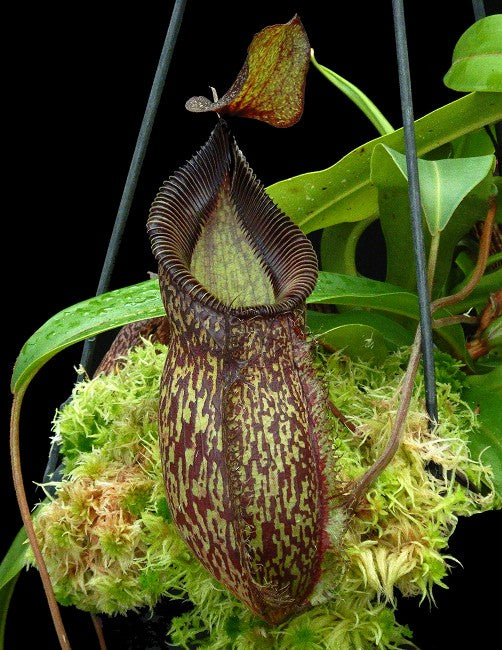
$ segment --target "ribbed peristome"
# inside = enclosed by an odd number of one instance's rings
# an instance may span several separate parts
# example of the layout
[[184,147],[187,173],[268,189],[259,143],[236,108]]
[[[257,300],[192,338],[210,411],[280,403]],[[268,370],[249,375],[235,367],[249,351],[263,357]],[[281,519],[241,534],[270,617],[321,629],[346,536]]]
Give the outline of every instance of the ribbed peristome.
[[[168,274],[173,282],[194,299],[221,312],[232,313],[240,317],[282,313],[302,305],[313,290],[317,279],[317,258],[309,241],[298,227],[284,215],[266,194],[262,185],[253,173],[231,135],[225,122],[220,120],[208,141],[192,159],[165,182],[152,205],[148,222],[148,229],[152,242],[152,248],[162,273]],[[190,270],[192,255],[204,227],[210,218],[222,191],[227,194],[235,209],[236,216],[273,286],[275,299],[272,304],[237,307],[222,302],[211,293],[211,288],[202,286]]]

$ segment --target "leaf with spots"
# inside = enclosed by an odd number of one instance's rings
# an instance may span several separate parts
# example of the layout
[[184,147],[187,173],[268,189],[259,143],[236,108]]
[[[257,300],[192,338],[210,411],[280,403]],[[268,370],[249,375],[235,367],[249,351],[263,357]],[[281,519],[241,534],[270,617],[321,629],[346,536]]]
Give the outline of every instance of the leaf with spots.
[[303,111],[305,83],[310,60],[310,45],[304,28],[299,17],[295,15],[288,23],[269,26],[255,35],[248,49],[248,54],[243,66],[231,88],[219,100],[213,101],[201,96],[193,97],[187,101],[186,108],[192,112],[203,112],[214,111],[221,115],[232,115],[256,119],[282,128],[291,126],[300,120]]

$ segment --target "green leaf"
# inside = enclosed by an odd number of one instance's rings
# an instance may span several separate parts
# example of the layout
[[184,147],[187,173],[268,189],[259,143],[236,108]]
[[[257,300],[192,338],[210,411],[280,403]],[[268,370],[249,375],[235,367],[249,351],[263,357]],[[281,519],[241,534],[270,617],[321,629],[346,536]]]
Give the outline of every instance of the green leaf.
[[27,536],[24,526],[17,534],[9,549],[4,557],[0,566],[0,589],[2,589],[17,576],[25,565],[25,561],[26,553],[29,547],[27,540]]
[[500,316],[493,320],[486,328],[483,333],[482,339],[486,341],[489,346],[493,348],[502,346],[502,316]]
[[354,309],[344,313],[324,313],[311,310],[307,310],[307,325],[312,334],[322,343],[328,340],[324,337],[332,330],[341,326],[364,325],[373,329],[379,333],[385,342],[385,347],[389,350],[394,350],[403,346],[410,346],[413,342],[413,333],[395,321],[377,312],[372,312],[360,309]]
[[487,268],[490,268],[491,266],[496,264],[500,266],[500,264],[502,261],[502,251],[499,252],[489,256],[487,262]]
[[376,309],[409,317],[418,320],[418,306],[416,294],[406,291],[399,287],[367,278],[340,274],[336,273],[320,272],[316,286],[311,296],[307,299],[307,303],[322,303],[348,305]]
[[371,326],[360,324],[350,324],[336,326],[324,334],[321,339],[322,344],[334,351],[342,351],[348,356],[356,360],[359,359],[365,361],[373,360],[376,363],[382,362],[389,354],[385,341],[381,333]]
[[[12,379],[12,390],[16,391],[28,383],[40,368],[58,352],[84,339],[135,321],[164,315],[165,311],[161,299],[157,280],[150,280],[145,282],[113,291],[76,304],[58,313],[50,319],[30,337],[23,347],[16,362]],[[417,299],[415,295],[396,287],[368,279],[320,272],[316,287],[307,302],[323,302],[372,307],[418,319]]]
[[[13,392],[21,390],[44,364],[58,352],[84,339],[138,320],[165,315],[157,280],[152,280],[110,292],[76,304],[58,313],[50,319],[30,337],[23,347],[16,362],[11,383]],[[307,303],[322,303],[346,305],[369,308],[418,319],[417,296],[399,287],[366,278],[320,272],[317,284]],[[462,359],[464,354],[454,327],[441,328],[440,335],[454,354]]]
[[[356,277],[348,275],[320,272],[317,284],[312,294],[307,300],[307,304],[320,303],[343,305],[373,309],[410,318],[418,322],[418,300],[416,294],[405,290],[397,286],[363,277]],[[442,347],[471,367],[473,367],[466,350],[464,333],[460,325],[439,328],[436,333],[442,343]],[[444,309],[435,313],[436,318],[449,315]]]
[[[458,314],[463,313],[472,308],[479,310],[483,309],[488,302],[490,294],[498,290],[502,287],[502,268],[499,268],[494,271],[485,274],[471,293],[466,299],[447,308],[451,314]],[[469,277],[451,291],[457,293],[469,281]]]
[[366,229],[377,217],[371,217],[365,220],[354,222],[343,222],[324,229],[322,233],[321,242],[321,264],[324,271],[353,275],[357,275],[356,260],[356,251],[358,240]]
[[15,364],[11,384],[12,392],[18,391],[25,386],[43,365],[58,352],[84,339],[138,320],[166,315],[161,299],[157,280],[150,280],[139,284],[107,293],[76,304],[56,314],[37,330],[24,345]]
[[[58,313],[50,319],[30,337],[21,350],[15,365],[11,385],[13,391],[18,391],[21,387],[26,385],[41,367],[58,352],[84,339],[135,321],[164,315],[165,311],[161,299],[157,280],[150,280],[145,282],[113,291],[76,304]],[[417,299],[415,295],[396,287],[368,279],[320,272],[317,284],[307,303],[321,302],[370,307],[411,317],[416,320],[418,316]]]
[[311,60],[314,66],[333,84],[341,91],[362,111],[375,127],[381,135],[391,133],[395,130],[378,108],[361,90],[338,74],[326,67],[318,63],[314,55],[314,51],[311,49]]
[[[370,161],[375,146],[382,143],[404,153],[403,129],[394,132],[376,139],[359,147],[328,169],[307,173],[276,183],[268,188],[267,192],[286,214],[306,232],[312,231],[346,221],[359,221],[378,214],[378,200],[376,187],[370,182]],[[420,156],[444,144],[502,118],[502,96],[496,93],[473,93],[438,109],[415,122],[418,156]]]
[[486,17],[476,22],[467,29],[457,42],[453,53],[452,64],[444,78],[444,82],[446,86],[455,90],[464,91],[502,92],[502,14],[495,14]]
[[482,463],[491,465],[493,472],[493,479],[497,495],[502,499],[502,419],[500,415],[500,407],[502,399],[502,366],[499,366],[488,374],[468,377],[468,387],[463,394],[463,399],[474,409],[478,411],[480,429],[470,436],[469,445],[474,458],[480,458]]
[[[410,219],[408,189],[404,187],[379,188],[378,200],[380,213],[380,222],[386,243],[387,269],[386,281],[410,291],[416,291],[416,278],[414,264],[409,261],[413,259],[413,246]],[[451,270],[453,258],[459,241],[468,233],[476,222],[486,218],[487,201],[479,198],[473,192],[460,203],[441,235],[434,279],[433,298],[442,294]],[[430,250],[431,236],[428,228],[424,228],[424,240],[426,253]],[[482,183],[488,191],[490,180],[488,179]]]
[[[454,158],[465,158],[479,156],[490,155],[494,153],[494,145],[485,128],[483,128],[455,139],[451,144],[451,153]],[[489,128],[493,131],[492,127]]]
[[[463,199],[490,174],[494,163],[494,156],[478,156],[471,158],[462,158],[439,160],[428,160],[418,159],[418,167],[420,182],[420,189],[423,212],[432,237],[443,231],[455,211]],[[406,187],[408,179],[406,160],[406,156],[381,143],[375,148],[371,163],[371,180],[380,188]],[[487,183],[484,192],[484,198],[488,197],[490,189]]]
[[18,533],[2,561],[0,565],[0,649],[4,648],[4,639],[5,629],[9,605],[19,574],[26,563],[26,553],[29,547],[24,526]]
[[193,97],[185,103],[188,110],[194,112],[214,111],[218,113],[257,119],[278,127],[288,127],[299,121],[303,112],[305,81],[309,66],[310,46],[307,35],[297,14],[289,23],[268,26],[255,35],[248,49],[247,57],[242,68],[232,86],[219,100],[211,101],[205,97]]
[[18,577],[17,575],[6,584],[0,588],[0,650],[3,650],[5,639],[5,631],[8,611],[10,602]]
[[475,267],[475,260],[465,251],[461,251],[457,257],[456,256],[455,262],[459,269],[463,272],[464,276],[467,276],[471,274]]
[[[26,553],[30,547],[27,541],[27,535],[24,527],[22,527],[17,534],[0,565],[0,650],[3,648],[3,638],[6,622],[8,609],[11,597],[20,572],[26,565]],[[32,519],[36,517],[41,503],[35,509],[32,513]],[[47,502],[46,498],[43,503]]]

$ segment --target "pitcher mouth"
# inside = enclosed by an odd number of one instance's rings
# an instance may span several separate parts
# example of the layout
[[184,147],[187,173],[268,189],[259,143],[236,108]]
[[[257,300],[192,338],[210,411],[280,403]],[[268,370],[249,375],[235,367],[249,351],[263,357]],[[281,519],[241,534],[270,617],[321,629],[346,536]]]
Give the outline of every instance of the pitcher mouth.
[[[189,162],[172,175],[161,187],[151,207],[147,227],[161,275],[186,295],[218,312],[243,317],[275,315],[304,307],[305,301],[314,288],[318,273],[317,257],[308,238],[271,200],[249,166],[224,120],[220,119],[207,142]],[[223,204],[232,214],[237,227],[244,233],[243,244],[251,256],[248,261],[255,265],[255,279],[264,285],[270,284],[270,298],[257,304],[234,305],[232,299],[223,300],[211,286],[205,284],[193,273],[194,253],[216,212]],[[210,269],[211,260],[207,254],[203,262]]]

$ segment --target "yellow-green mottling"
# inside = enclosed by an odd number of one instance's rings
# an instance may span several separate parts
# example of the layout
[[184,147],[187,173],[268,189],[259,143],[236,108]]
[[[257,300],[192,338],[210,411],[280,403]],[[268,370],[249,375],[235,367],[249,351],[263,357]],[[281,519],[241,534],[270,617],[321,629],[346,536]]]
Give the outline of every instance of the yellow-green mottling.
[[263,263],[251,244],[249,238],[237,217],[236,210],[229,198],[228,194],[221,193],[209,222],[204,226],[191,258],[190,271],[204,287],[211,287],[211,293],[224,303],[233,307],[240,307],[264,304],[272,304],[275,300],[272,284],[264,269]]
[[[175,646],[236,650],[310,648],[346,650],[369,647],[383,649],[410,647],[410,631],[395,621],[393,603],[397,593],[432,598],[434,587],[447,585],[448,568],[454,560],[444,553],[459,516],[468,516],[495,506],[492,495],[475,495],[445,476],[435,479],[423,467],[432,459],[448,470],[461,469],[473,484],[490,483],[489,470],[469,458],[466,434],[477,426],[476,417],[459,398],[463,376],[454,360],[442,354],[438,360],[439,375],[449,377],[438,385],[441,428],[431,434],[422,407],[422,386],[418,384],[411,406],[404,442],[391,465],[377,480],[344,537],[345,552],[327,554],[322,580],[314,591],[312,609],[274,628],[256,618],[201,567],[175,533],[166,511],[156,428],[159,378],[165,358],[163,346],[148,344],[131,352],[126,366],[120,372],[76,384],[73,401],[55,418],[56,435],[62,439],[67,471],[54,500],[44,507],[35,523],[59,602],[95,612],[120,613],[143,606],[153,606],[162,595],[192,600],[194,609],[173,620],[169,638]],[[346,480],[360,475],[378,453],[396,408],[394,399],[401,377],[406,353],[393,354],[378,368],[337,355],[319,359],[319,371],[325,378],[332,397],[357,428],[357,436],[333,422],[333,447]],[[335,511],[327,530],[338,549],[344,523],[336,518],[341,512]]]

